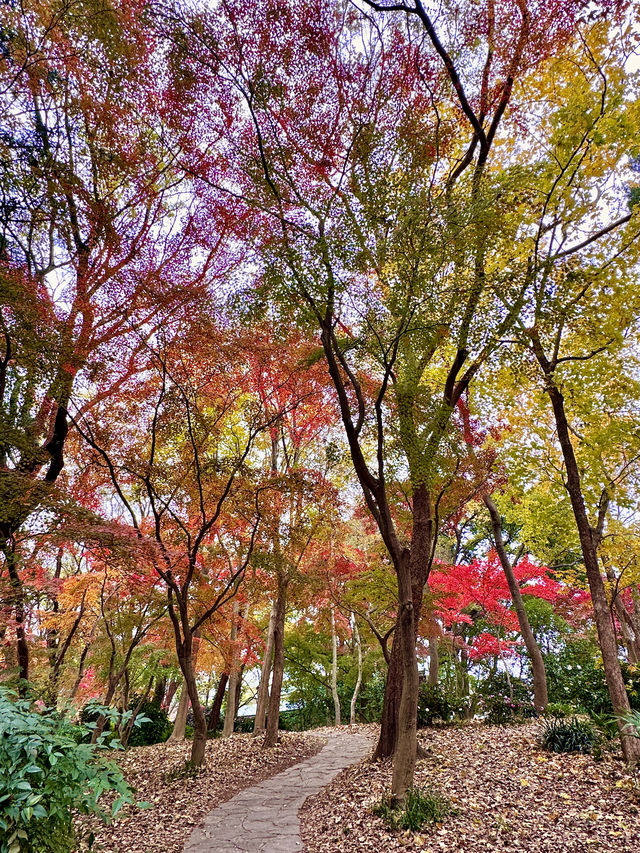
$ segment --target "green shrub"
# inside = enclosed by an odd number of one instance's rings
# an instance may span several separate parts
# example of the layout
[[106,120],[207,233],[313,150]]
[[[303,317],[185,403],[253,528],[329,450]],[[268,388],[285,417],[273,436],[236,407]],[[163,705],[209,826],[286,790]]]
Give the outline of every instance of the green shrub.
[[441,685],[431,685],[424,683],[420,685],[418,703],[418,726],[432,726],[435,719],[439,719],[446,723],[450,722],[454,717],[460,715],[464,708],[463,700],[445,691]]
[[[128,746],[142,746],[165,742],[171,734],[172,725],[166,712],[151,701],[144,701],[140,707],[137,719],[144,718],[143,722],[138,726],[134,727],[129,738]],[[137,701],[134,696],[130,704],[134,709],[137,705]]]
[[254,728],[255,720],[255,716],[240,716],[236,718],[234,726],[234,731],[244,733],[252,733]]
[[[568,642],[555,653],[545,656],[545,666],[547,673],[549,692],[549,698],[552,702],[569,703],[583,713],[613,714],[613,710],[604,674],[600,652],[596,645],[586,640],[573,640]],[[630,704],[632,709],[640,710],[640,666],[621,661],[621,670]]]
[[484,711],[484,723],[496,725],[506,725],[536,716],[536,711],[532,701],[532,695],[530,686],[526,681],[512,676],[508,678],[505,672],[498,671],[493,673],[478,685],[479,701],[479,708]]
[[602,735],[609,740],[614,739],[618,734],[618,724],[615,716],[605,713],[599,714],[595,712],[591,712],[590,716],[593,723]]
[[545,749],[559,753],[568,753],[572,752],[585,753],[591,753],[598,739],[590,721],[573,718],[568,720],[561,720],[557,719],[551,720],[546,723],[541,736],[541,742]]
[[439,792],[433,789],[424,790],[413,788],[407,792],[406,800],[402,803],[392,797],[384,797],[381,802],[372,808],[373,814],[380,817],[394,829],[406,829],[416,831],[427,825],[431,825],[442,822],[446,818],[458,813],[448,799]]
[[[52,712],[38,713],[32,710],[28,701],[18,700],[0,689],[0,853],[70,853],[77,845],[71,814],[73,809],[85,814],[97,814],[105,821],[117,813],[123,804],[132,802],[132,793],[116,765],[102,761],[97,754],[103,742],[94,746],[77,741],[86,731],[86,727],[74,727]],[[100,795],[109,790],[118,794],[108,815],[99,804]]]
[[384,697],[385,683],[385,679],[380,672],[374,671],[369,679],[364,682],[359,695],[357,705],[357,711],[359,720],[369,723],[374,722],[379,722],[381,718]]
[[545,708],[544,715],[547,717],[562,719],[570,716],[575,713],[576,709],[570,704],[555,702],[549,702]]
[[483,697],[483,703],[485,711],[484,723],[492,725],[507,725],[512,723],[529,719],[536,716],[536,712],[535,708],[531,702],[515,699],[501,695],[491,695]]
[[622,719],[632,728],[635,735],[640,738],[640,711],[632,710],[631,712],[623,716]]

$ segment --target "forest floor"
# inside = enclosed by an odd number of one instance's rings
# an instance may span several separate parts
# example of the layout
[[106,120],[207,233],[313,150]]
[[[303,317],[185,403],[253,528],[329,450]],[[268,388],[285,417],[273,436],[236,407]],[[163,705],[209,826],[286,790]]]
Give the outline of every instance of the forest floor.
[[341,772],[321,793],[307,800],[300,811],[301,829],[305,853],[364,853],[370,851],[421,851],[427,853],[493,853],[500,850],[515,853],[586,853],[590,851],[638,853],[640,846],[640,778],[629,772],[618,757],[606,753],[600,762],[587,755],[550,753],[539,747],[538,738],[542,723],[536,722],[520,726],[500,727],[473,725],[422,730],[418,737],[428,756],[417,763],[415,787],[434,788],[449,798],[458,813],[441,823],[419,832],[394,832],[370,810],[390,790],[391,764],[364,761]]
[[101,853],[179,853],[193,829],[207,813],[242,790],[274,775],[319,751],[327,741],[315,733],[295,733],[283,732],[277,747],[264,751],[261,746],[262,738],[236,734],[230,739],[208,740],[204,766],[196,775],[184,775],[185,762],[189,757],[191,742],[157,744],[153,746],[133,748],[123,753],[115,753],[108,756],[119,764],[127,780],[135,789],[136,800],[150,803],[151,808],[124,807],[112,825],[106,826],[83,817],[77,821],[78,829],[86,836],[90,831],[96,835],[92,850]]

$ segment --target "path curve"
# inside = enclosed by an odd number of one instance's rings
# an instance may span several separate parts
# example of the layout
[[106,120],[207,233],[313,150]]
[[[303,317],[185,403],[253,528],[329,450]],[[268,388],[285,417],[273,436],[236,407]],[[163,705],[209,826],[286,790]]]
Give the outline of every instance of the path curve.
[[337,733],[328,736],[328,743],[319,753],[256,785],[242,791],[207,815],[200,826],[191,834],[184,848],[184,853],[295,853],[302,850],[298,812],[304,801],[328,784],[339,771],[363,758],[371,748],[368,739],[359,734]]

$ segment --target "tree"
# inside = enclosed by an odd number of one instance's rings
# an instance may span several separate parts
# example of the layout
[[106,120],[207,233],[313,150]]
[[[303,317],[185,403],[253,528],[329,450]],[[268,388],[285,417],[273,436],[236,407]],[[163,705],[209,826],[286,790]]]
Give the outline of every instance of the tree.
[[[250,225],[264,262],[262,298],[281,295],[296,308],[301,322],[316,326],[338,401],[356,475],[396,571],[400,601],[379,755],[396,751],[394,793],[402,797],[412,778],[416,746],[415,725],[418,681],[414,643],[434,539],[430,491],[439,450],[457,401],[516,319],[517,308],[495,312],[495,288],[506,288],[518,306],[524,287],[495,272],[492,258],[512,252],[500,235],[503,188],[489,169],[490,153],[512,96],[514,78],[547,56],[536,37],[549,18],[537,22],[533,39],[529,13],[518,13],[518,26],[501,29],[492,17],[473,15],[473,34],[465,33],[465,49],[486,69],[469,100],[450,57],[426,17],[427,40],[417,40],[414,25],[393,27],[332,5],[294,4],[271,9],[269,2],[250,8],[233,3],[206,18],[176,15],[173,40],[182,65],[195,70],[178,78],[182,95],[189,86],[219,93],[220,111],[198,126],[198,137],[210,146],[208,161],[189,156],[189,168],[213,199],[227,190],[248,211],[240,223]],[[390,476],[389,445],[393,438],[410,471],[413,520],[410,545],[397,536],[387,489]],[[284,26],[269,28],[263,24],[276,14]],[[303,52],[309,58],[302,68],[294,58]],[[487,25],[490,31],[488,58],[484,39]]]
[[[143,4],[105,0],[25,2],[4,7],[0,69],[0,109],[4,115],[0,175],[0,284],[2,296],[0,374],[0,548],[11,583],[10,603],[16,619],[20,677],[28,679],[28,647],[24,628],[25,608],[15,536],[30,515],[49,503],[63,468],[71,408],[85,410],[117,389],[136,366],[137,355],[165,318],[194,299],[208,270],[211,251],[205,248],[197,263],[191,260],[197,240],[192,209],[177,213],[179,179],[157,123],[164,99],[160,78],[154,72],[154,41],[144,22]],[[126,360],[119,343],[127,337],[130,345]]]
[[115,491],[132,535],[148,547],[154,569],[164,583],[169,617],[173,629],[177,656],[194,716],[194,737],[191,760],[197,765],[203,762],[208,727],[198,694],[194,664],[194,644],[201,627],[236,594],[252,555],[260,518],[255,482],[248,463],[256,436],[269,425],[257,398],[247,394],[249,369],[241,344],[226,332],[216,335],[209,325],[205,336],[195,334],[185,349],[183,337],[167,343],[162,351],[149,349],[146,374],[130,384],[127,396],[121,395],[122,421],[117,434],[112,431],[112,420],[100,421],[98,410],[73,423],[89,449],[92,475]]

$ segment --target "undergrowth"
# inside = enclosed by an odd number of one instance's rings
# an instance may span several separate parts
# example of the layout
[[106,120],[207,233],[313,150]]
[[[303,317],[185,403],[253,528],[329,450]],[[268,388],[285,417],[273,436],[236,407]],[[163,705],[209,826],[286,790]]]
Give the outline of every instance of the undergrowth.
[[541,735],[541,742],[545,749],[559,753],[569,753],[573,752],[591,754],[598,740],[592,724],[588,721],[574,718],[568,720],[562,719],[554,719],[546,723]]
[[183,763],[176,766],[163,775],[165,782],[172,782],[188,778],[196,778],[203,769],[203,766],[197,766],[190,760],[186,759]]
[[381,818],[392,828],[416,831],[427,825],[439,824],[445,819],[458,813],[456,809],[444,795],[433,789],[425,789],[411,788],[407,793],[405,801],[401,802],[391,796],[386,796],[372,808],[373,814]]

